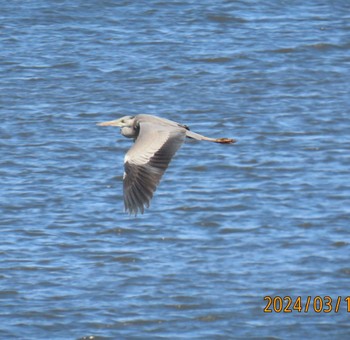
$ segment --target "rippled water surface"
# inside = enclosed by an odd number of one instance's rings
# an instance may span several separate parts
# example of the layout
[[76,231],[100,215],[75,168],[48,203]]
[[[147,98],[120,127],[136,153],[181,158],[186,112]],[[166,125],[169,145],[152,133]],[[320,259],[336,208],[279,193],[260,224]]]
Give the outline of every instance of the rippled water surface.
[[[1,174],[0,309],[0,339],[163,339],[294,338],[346,338],[350,333],[349,313],[344,298],[349,295],[350,189],[349,173],[350,161],[350,4],[347,0],[277,1],[77,1],[3,1],[0,16],[0,170]],[[134,218],[123,213],[122,189],[123,157],[130,144],[116,129],[98,127],[94,123],[140,113],[154,114],[189,125],[192,130],[214,137],[232,137],[239,141],[232,146],[189,141],[180,149],[164,177],[147,212]],[[314,313],[312,302],[309,312],[264,313],[264,296],[301,298],[332,296],[333,311]],[[343,297],[338,313],[334,312],[337,296]]]

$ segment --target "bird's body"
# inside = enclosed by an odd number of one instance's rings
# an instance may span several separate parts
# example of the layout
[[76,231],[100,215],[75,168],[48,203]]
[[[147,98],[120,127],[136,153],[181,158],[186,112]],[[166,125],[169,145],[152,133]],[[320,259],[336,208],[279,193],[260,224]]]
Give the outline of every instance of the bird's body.
[[233,139],[223,138],[216,139],[203,136],[193,132],[186,126],[170,120],[151,115],[142,114],[134,116],[126,116],[116,120],[100,123],[97,125],[104,126],[117,126],[121,128],[122,135],[128,138],[133,138],[135,142],[126,154],[124,160],[124,166],[125,170],[123,178],[124,185],[124,198],[125,210],[136,215],[139,211],[143,213],[145,207],[148,207],[150,202],[163,174],[167,168],[172,158],[183,143],[186,137],[198,140],[204,140],[213,142],[226,144],[236,142]]

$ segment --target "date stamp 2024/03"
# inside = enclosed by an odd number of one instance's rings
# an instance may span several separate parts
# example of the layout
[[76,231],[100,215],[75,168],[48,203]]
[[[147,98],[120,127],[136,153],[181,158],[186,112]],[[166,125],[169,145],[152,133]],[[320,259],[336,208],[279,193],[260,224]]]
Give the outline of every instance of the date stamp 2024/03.
[[288,295],[283,297],[279,296],[271,297],[273,296],[265,296],[263,300],[267,302],[263,310],[264,313],[290,313],[295,312],[300,313],[302,312],[307,313],[313,311],[317,313],[338,313],[341,309],[346,311],[346,312],[350,313],[350,296],[343,297],[339,296],[335,298],[328,296],[316,296],[314,297],[310,296],[304,297],[298,296],[294,299]]

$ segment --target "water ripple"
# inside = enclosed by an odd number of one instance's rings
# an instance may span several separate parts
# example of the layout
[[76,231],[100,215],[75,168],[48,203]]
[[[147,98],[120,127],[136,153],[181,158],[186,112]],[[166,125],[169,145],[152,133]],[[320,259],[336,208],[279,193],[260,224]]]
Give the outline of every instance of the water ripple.
[[[0,62],[1,165],[2,185],[0,204],[2,240],[0,248],[0,295],[2,306],[0,332],[3,338],[20,339],[217,338],[245,338],[260,337],[281,339],[286,337],[285,329],[293,336],[345,338],[348,334],[348,318],[344,305],[335,318],[333,313],[285,314],[263,313],[264,296],[347,296],[349,273],[347,250],[349,246],[349,136],[348,3],[344,1],[289,4],[265,1],[254,4],[248,1],[204,3],[183,0],[170,2],[138,3],[127,1],[93,1],[88,3],[64,0],[50,4],[38,1],[2,4],[2,58]],[[123,158],[131,143],[120,136],[119,130],[96,127],[97,122],[136,113],[155,114],[187,124],[195,131],[211,136],[237,138],[235,145],[215,145],[188,141],[177,153],[156,192],[149,210],[143,216],[131,217],[123,212],[122,186]]]

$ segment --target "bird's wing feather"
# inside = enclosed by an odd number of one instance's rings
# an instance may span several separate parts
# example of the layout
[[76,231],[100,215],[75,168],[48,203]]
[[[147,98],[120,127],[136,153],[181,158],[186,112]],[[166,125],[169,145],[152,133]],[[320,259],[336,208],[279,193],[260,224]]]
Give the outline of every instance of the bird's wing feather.
[[137,214],[138,210],[143,214],[145,206],[149,207],[149,203],[158,184],[169,163],[176,152],[185,140],[186,130],[180,127],[156,124],[152,122],[142,122],[142,119],[139,123],[139,135],[134,144],[130,149],[125,156],[124,165],[125,169],[124,178],[124,201],[126,212]]

